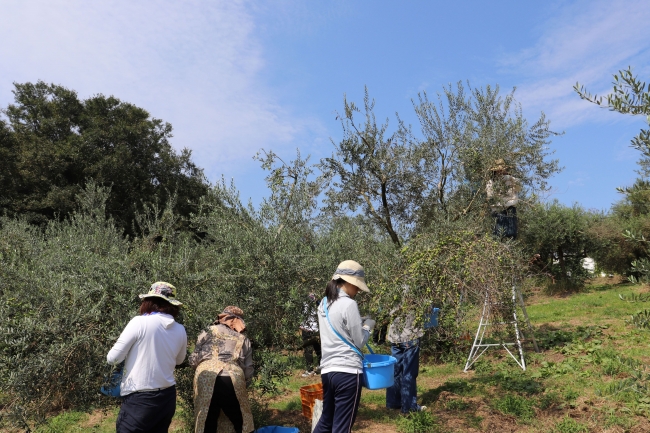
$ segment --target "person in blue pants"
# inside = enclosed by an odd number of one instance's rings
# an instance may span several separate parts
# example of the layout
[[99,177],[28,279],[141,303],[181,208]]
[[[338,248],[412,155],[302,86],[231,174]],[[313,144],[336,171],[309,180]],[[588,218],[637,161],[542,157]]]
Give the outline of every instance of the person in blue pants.
[[398,315],[391,324],[388,330],[387,339],[391,344],[391,355],[397,359],[394,371],[394,385],[386,389],[386,406],[390,409],[398,409],[403,413],[415,412],[425,410],[425,406],[418,405],[416,400],[417,394],[416,381],[419,369],[420,339],[423,335],[423,329],[414,327],[415,317],[412,312],[404,315]]

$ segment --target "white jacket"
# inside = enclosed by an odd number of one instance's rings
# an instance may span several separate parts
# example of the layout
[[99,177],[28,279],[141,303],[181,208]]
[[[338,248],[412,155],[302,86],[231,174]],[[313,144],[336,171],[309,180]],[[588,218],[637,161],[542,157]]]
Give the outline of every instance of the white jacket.
[[154,314],[134,317],[127,325],[107,356],[108,363],[115,364],[125,360],[124,372],[121,383],[121,395],[125,396],[136,391],[144,391],[165,388],[175,385],[174,368],[185,360],[187,348],[187,338],[185,329],[181,324],[177,323],[171,315],[156,313]]

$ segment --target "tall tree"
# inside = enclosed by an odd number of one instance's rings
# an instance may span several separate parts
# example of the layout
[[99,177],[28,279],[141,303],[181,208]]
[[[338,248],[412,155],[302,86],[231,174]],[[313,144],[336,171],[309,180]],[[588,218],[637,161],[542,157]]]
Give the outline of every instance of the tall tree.
[[18,177],[17,150],[17,144],[13,134],[6,122],[0,119],[0,210],[5,209],[10,205],[16,194]]
[[343,139],[338,143],[333,143],[336,150],[332,157],[321,160],[321,168],[332,182],[326,192],[327,197],[326,202],[329,211],[336,211],[341,207],[354,211],[361,207],[366,216],[389,235],[395,245],[400,246],[402,241],[399,231],[412,223],[415,209],[414,203],[418,203],[424,187],[424,179],[421,175],[417,156],[413,144],[406,139],[406,128],[398,118],[399,129],[391,134],[387,134],[388,120],[382,125],[378,125],[374,112],[374,100],[371,100],[366,87],[364,99],[364,109],[365,119],[362,125],[355,121],[355,114],[362,111],[353,103],[344,98],[344,113],[337,116],[341,123],[343,131]]
[[511,171],[528,191],[545,190],[547,178],[559,171],[558,161],[548,158],[552,153],[548,148],[553,133],[543,114],[534,124],[529,125],[516,101],[512,92],[503,97],[499,95],[499,88],[471,89],[468,96],[461,82],[455,90],[449,86],[434,104],[424,92],[413,104],[420,123],[421,135],[417,135],[397,117],[397,127],[393,133],[388,134],[388,121],[381,125],[377,124],[374,112],[374,101],[369,98],[367,88],[364,101],[364,123],[358,123],[354,116],[362,111],[352,102],[344,99],[344,113],[338,115],[342,125],[343,137],[335,146],[334,155],[321,161],[321,168],[332,180],[326,191],[328,209],[332,211],[343,208],[354,212],[358,209],[386,233],[397,246],[417,228],[425,228],[434,223],[456,220],[471,214],[483,219],[486,205],[485,187],[496,158],[505,160]]
[[454,220],[486,208],[485,188],[496,160],[504,159],[510,174],[517,177],[522,186],[530,191],[544,191],[547,186],[547,179],[560,170],[557,160],[547,158],[554,152],[549,151],[550,137],[557,134],[550,130],[550,123],[543,114],[531,126],[524,117],[520,106],[514,98],[514,90],[504,96],[499,95],[499,87],[469,88],[469,96],[462,83],[458,82],[455,89],[447,86],[434,104],[425,93],[420,94],[414,106],[420,122],[423,137],[418,145],[425,171],[427,189],[420,214],[422,225],[441,220]]
[[184,148],[179,154],[171,147],[172,128],[170,124],[151,117],[147,111],[111,96],[97,95],[81,101],[75,91],[40,81],[36,83],[15,84],[14,95],[16,101],[4,110],[8,120],[8,129],[15,147],[18,180],[11,186],[2,185],[1,196],[14,197],[3,206],[10,214],[25,215],[33,222],[39,223],[51,218],[70,214],[75,206],[75,197],[89,179],[94,179],[97,184],[112,187],[106,209],[120,227],[130,230],[137,210],[143,203],[166,202],[170,194],[178,194],[177,211],[183,215],[189,215],[198,199],[207,191],[207,183],[201,169],[192,162],[190,150]]

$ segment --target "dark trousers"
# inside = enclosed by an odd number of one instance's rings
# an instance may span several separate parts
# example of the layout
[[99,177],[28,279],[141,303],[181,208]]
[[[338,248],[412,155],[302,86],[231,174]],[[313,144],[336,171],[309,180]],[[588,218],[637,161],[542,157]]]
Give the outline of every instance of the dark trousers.
[[216,433],[218,424],[218,420],[221,410],[229,419],[234,427],[234,431],[238,433],[249,433],[247,432],[242,432],[243,426],[243,418],[240,407],[231,378],[226,375],[219,375],[216,380],[213,393],[205,424],[204,433]]
[[[304,353],[304,357],[307,371],[313,371],[314,366],[318,367],[320,365],[321,355],[321,348],[319,334],[318,332],[311,331],[301,330],[303,343],[302,345]],[[313,352],[315,352],[317,357],[316,363],[314,364]]]
[[415,339],[405,343],[391,344],[391,355],[397,359],[394,370],[394,385],[386,389],[386,407],[393,409],[400,409],[403,414],[417,409],[416,395],[417,393],[416,384],[419,368],[419,352],[420,354],[419,340]]
[[323,392],[323,411],[320,419],[313,433],[349,433],[353,425],[357,415],[360,399],[363,379],[361,374],[356,374],[337,372],[322,374]]
[[495,219],[495,224],[493,232],[494,236],[501,238],[507,238],[516,239],[518,234],[518,223],[516,211],[516,207],[512,206],[500,212],[492,212],[492,215]]
[[176,409],[176,387],[173,386],[160,391],[136,392],[128,395],[123,398],[120,410],[116,422],[116,433],[167,433]]
[[373,332],[372,337],[373,342],[376,344],[381,344],[385,343],[388,327],[388,325],[384,324],[384,325],[376,327]]

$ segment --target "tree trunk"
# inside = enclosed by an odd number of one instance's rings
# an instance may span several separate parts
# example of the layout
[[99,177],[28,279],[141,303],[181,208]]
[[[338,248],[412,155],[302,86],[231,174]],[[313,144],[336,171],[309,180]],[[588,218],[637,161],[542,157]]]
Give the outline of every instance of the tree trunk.
[[401,247],[401,243],[398,236],[393,227],[387,200],[387,192],[386,183],[382,181],[381,186],[381,192],[382,204],[384,211],[385,221],[387,230],[393,242],[397,247]]

